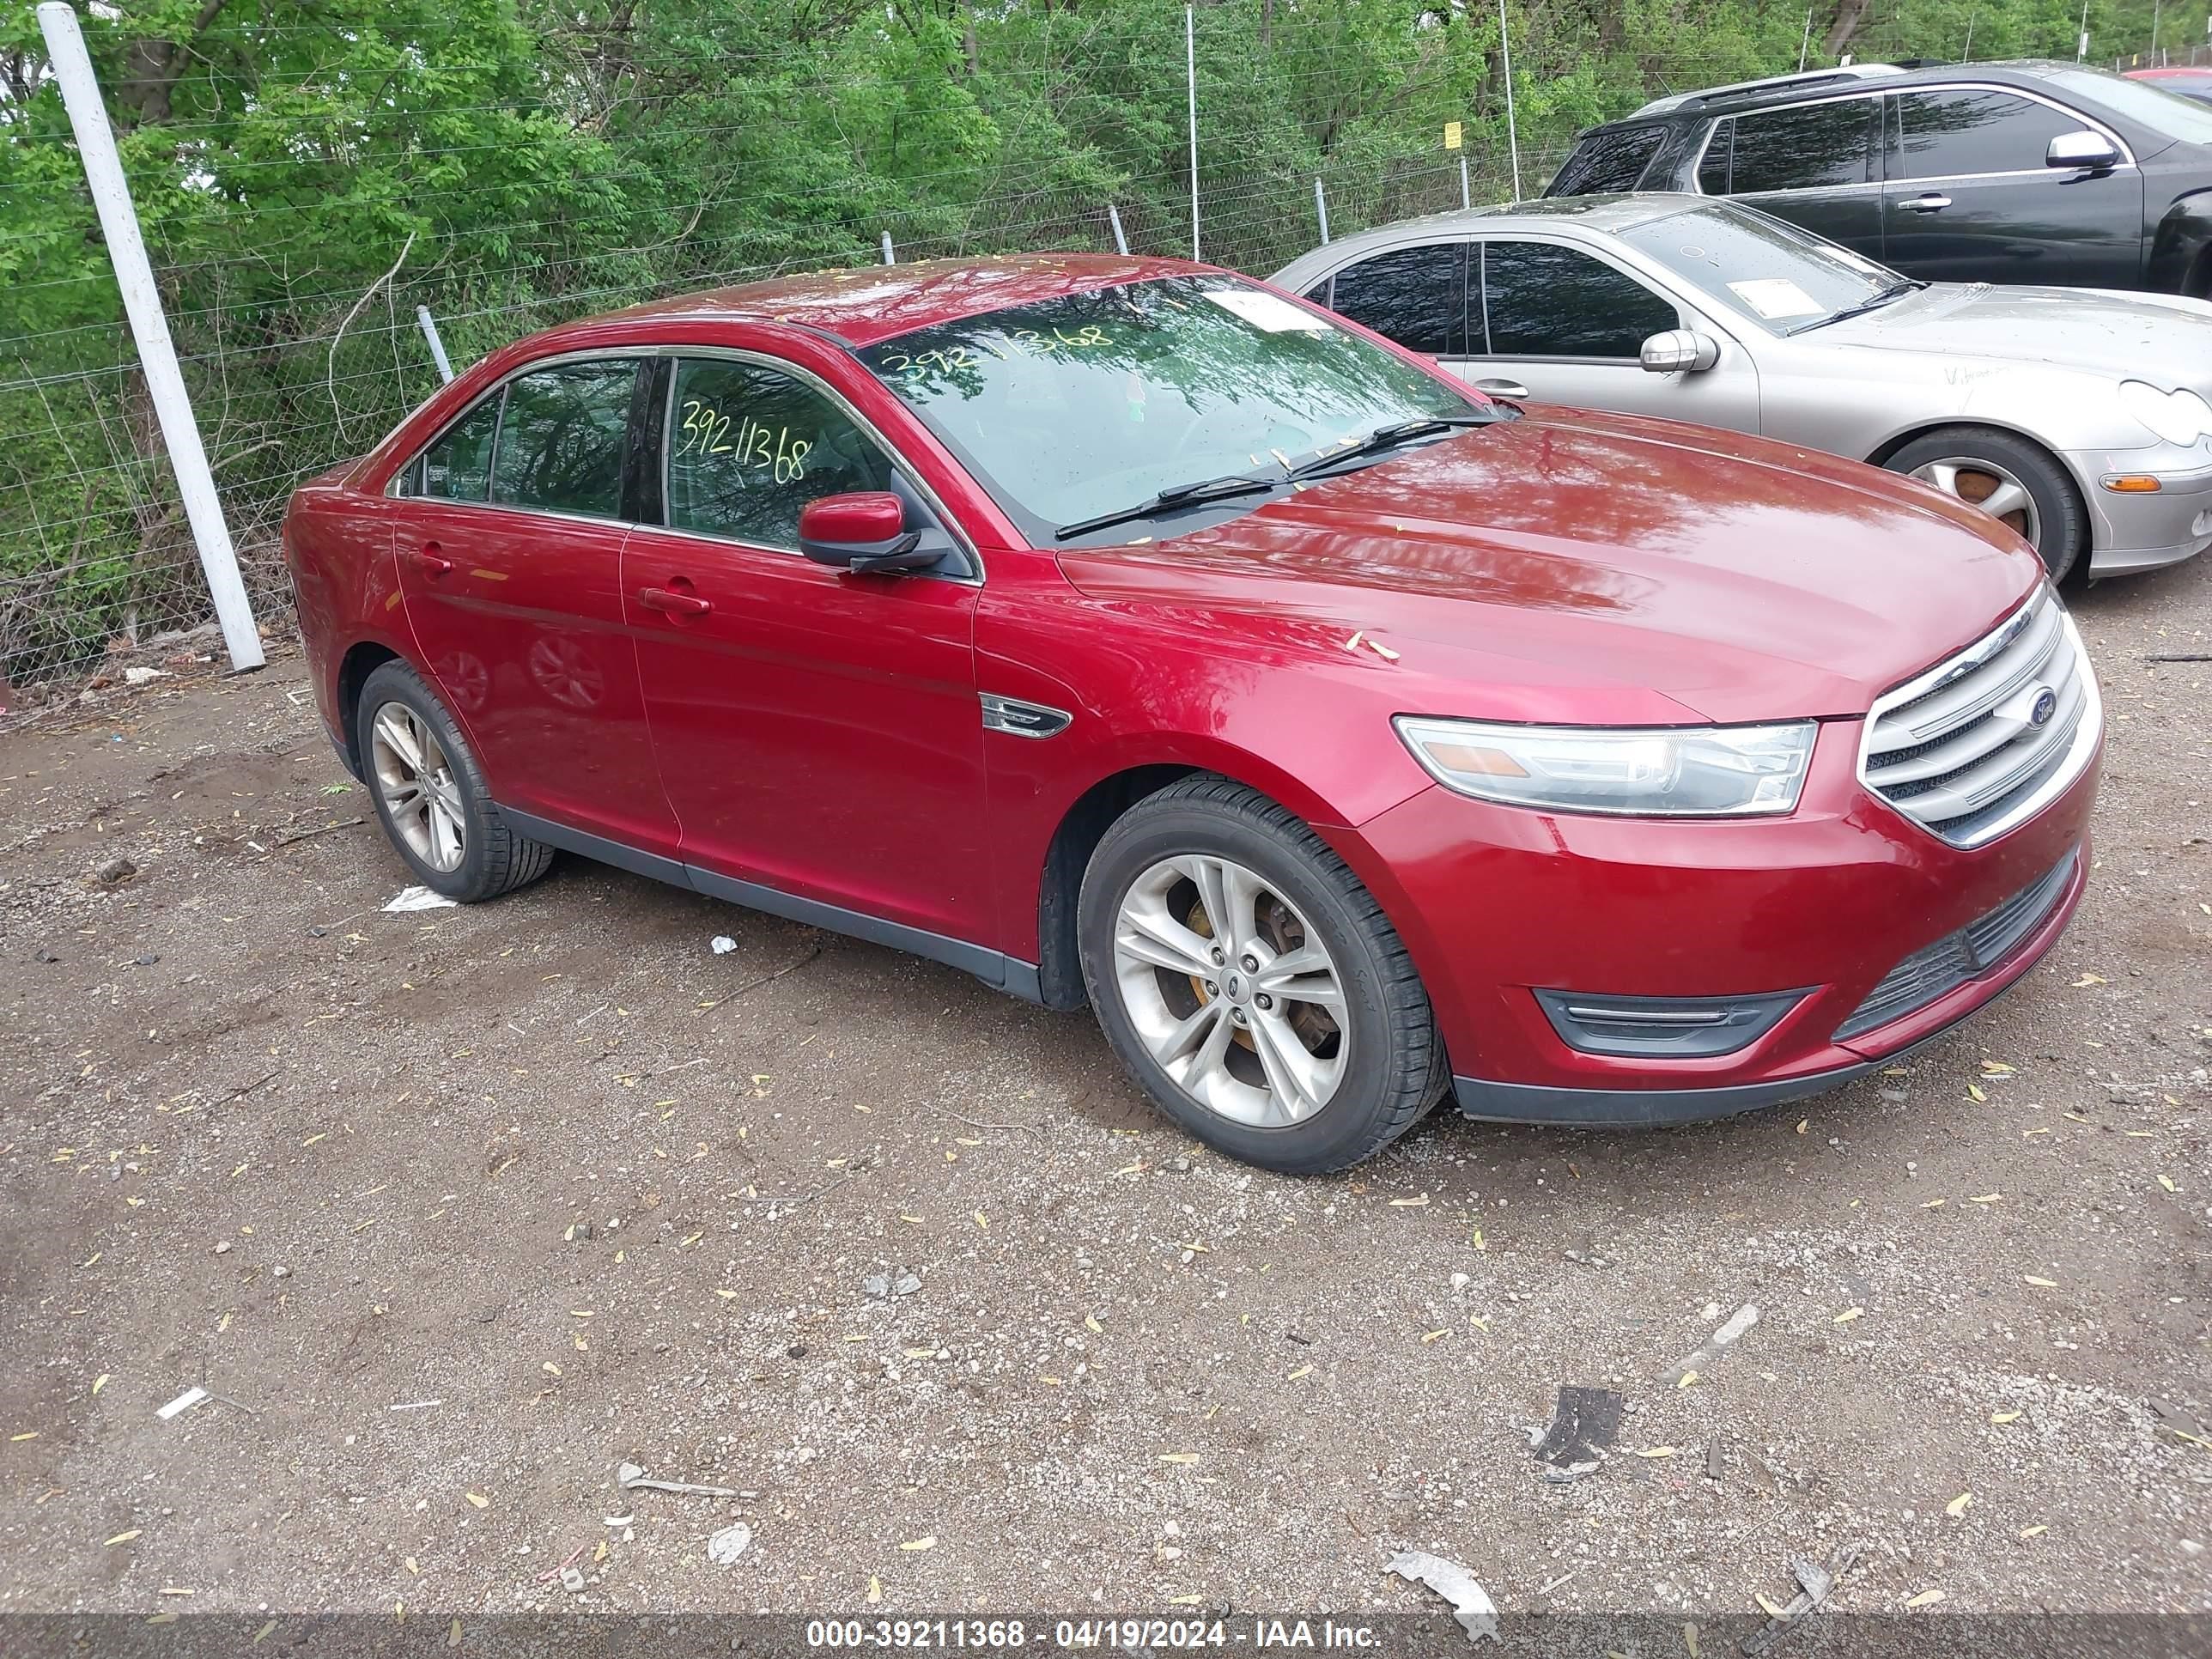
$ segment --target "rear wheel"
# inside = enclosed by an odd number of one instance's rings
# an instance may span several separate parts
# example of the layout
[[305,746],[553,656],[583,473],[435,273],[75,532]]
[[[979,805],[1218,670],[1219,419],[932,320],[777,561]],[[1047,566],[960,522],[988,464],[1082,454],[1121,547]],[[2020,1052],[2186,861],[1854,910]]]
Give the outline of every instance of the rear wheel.
[[2064,469],[2042,448],[2011,434],[1984,428],[1957,427],[1938,429],[1905,445],[1886,461],[1887,470],[1909,475],[2001,520],[2037,549],[2054,582],[2063,578],[2087,549],[2088,526]]
[[1078,910],[1081,957],[1091,1001],[1115,1052],[1158,1106],[1200,1139],[1244,1161],[1297,1174],[1340,1169],[1365,1158],[1407,1130],[1443,1093],[1449,1076],[1429,1004],[1402,942],[1357,877],[1312,830],[1276,803],[1223,778],[1200,776],[1176,784],[1139,803],[1107,830],[1087,869]]
[[380,665],[363,684],[356,709],[361,750],[380,823],[420,883],[462,903],[490,898],[538,878],[550,864],[554,849],[514,833],[493,803],[477,759],[444,705],[410,667],[396,659]]

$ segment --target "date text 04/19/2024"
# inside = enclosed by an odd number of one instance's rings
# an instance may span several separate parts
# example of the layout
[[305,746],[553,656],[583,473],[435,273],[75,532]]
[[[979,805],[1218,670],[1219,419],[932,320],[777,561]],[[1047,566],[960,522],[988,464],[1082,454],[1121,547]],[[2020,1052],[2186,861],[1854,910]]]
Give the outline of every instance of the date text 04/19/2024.
[[1241,1647],[1259,1650],[1372,1650],[1381,1645],[1378,1635],[1370,1626],[1328,1620],[1254,1618],[1235,1622],[1217,1619],[1098,1618],[1027,1620],[1017,1618],[987,1620],[927,1619],[810,1620],[805,1630],[808,1647],[833,1650],[954,1649],[1018,1650],[1032,1645],[1085,1650],[1194,1650]]

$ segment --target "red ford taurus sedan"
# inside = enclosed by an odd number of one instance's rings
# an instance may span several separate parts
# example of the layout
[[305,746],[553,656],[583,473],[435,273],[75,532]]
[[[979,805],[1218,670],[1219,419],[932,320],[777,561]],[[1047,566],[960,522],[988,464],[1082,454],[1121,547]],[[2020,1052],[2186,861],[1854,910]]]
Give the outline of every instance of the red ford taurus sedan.
[[902,947],[1059,1010],[1092,1006],[1115,1052],[1164,1112],[1231,1154],[1288,1171],[1339,1168],[1382,1147],[1447,1092],[1477,1118],[1644,1125],[1737,1112],[1847,1080],[1955,1022],[2026,973],[2081,896],[2103,719],[2089,664],[2032,550],[1988,517],[1909,481],[1793,447],[1661,422],[1489,403],[1377,336],[1231,274],[1182,263],[1073,256],[939,264],[824,275],[702,295],[552,330],[498,351],[431,399],[371,454],[300,489],[284,530],[322,716],[416,878],[463,901],[514,889],[565,849],[768,912]]

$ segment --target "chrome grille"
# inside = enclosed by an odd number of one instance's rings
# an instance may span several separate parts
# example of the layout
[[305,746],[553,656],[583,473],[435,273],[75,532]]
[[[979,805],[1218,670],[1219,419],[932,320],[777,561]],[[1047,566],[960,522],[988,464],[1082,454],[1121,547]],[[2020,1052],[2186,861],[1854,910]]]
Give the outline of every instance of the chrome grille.
[[1859,775],[1867,787],[1903,814],[1954,846],[1973,847],[1990,841],[2033,815],[2077,777],[2094,751],[2103,721],[2095,678],[2071,619],[2046,585],[1993,632],[1942,664],[1876,699],[1866,723]]

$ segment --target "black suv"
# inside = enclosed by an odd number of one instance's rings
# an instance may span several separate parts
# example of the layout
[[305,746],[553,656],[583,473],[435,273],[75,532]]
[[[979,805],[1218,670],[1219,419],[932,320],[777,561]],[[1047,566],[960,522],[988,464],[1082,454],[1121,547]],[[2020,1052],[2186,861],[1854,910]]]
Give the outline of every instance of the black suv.
[[1587,131],[1546,192],[1550,197],[1644,189],[1740,197],[1902,271],[1927,280],[2039,283],[2212,295],[2212,108],[2116,75],[2067,63],[2025,62],[1914,67],[1861,65],[1662,98],[1623,120]]

